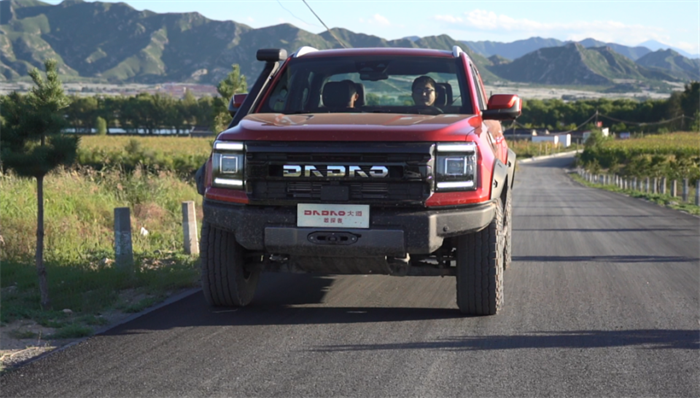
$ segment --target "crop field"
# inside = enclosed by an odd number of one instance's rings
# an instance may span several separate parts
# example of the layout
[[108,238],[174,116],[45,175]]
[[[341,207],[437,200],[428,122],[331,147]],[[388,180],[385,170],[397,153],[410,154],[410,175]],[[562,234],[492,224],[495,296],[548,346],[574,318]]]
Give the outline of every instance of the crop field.
[[700,133],[694,132],[678,132],[652,135],[624,140],[604,139],[586,147],[580,158],[582,164],[587,170],[597,173],[602,171],[623,176],[636,177],[666,177],[670,180],[680,180],[687,178],[692,181],[700,180]]
[[195,155],[208,156],[211,149],[214,138],[199,138],[185,137],[163,136],[146,136],[140,137],[128,136],[106,135],[102,136],[96,135],[89,135],[87,136],[82,136],[80,142],[80,149],[88,151],[110,151],[119,148],[125,148],[133,141],[138,142],[141,147],[151,150],[158,151],[168,155]]
[[606,147],[613,151],[623,151],[632,154],[675,154],[681,151],[700,156],[700,133],[694,132],[679,132],[675,133],[647,135],[643,137],[634,138],[625,140],[614,140],[606,143]]
[[212,147],[214,138],[195,138],[170,136],[166,137],[160,136],[139,137],[129,136],[83,136],[80,140],[77,159],[78,165],[87,166],[99,170],[115,168],[125,171],[131,171],[138,167],[144,167],[150,172],[171,171],[182,177],[192,177],[195,171],[207,160]]

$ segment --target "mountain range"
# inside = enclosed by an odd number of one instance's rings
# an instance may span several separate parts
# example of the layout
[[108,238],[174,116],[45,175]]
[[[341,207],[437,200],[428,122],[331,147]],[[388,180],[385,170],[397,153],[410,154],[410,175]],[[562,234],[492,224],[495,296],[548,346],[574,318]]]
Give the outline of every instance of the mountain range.
[[[462,41],[475,51],[482,55],[489,57],[493,55],[497,55],[512,60],[520,57],[530,52],[546,47],[558,47],[563,46],[569,43],[575,43],[572,41],[562,41],[557,39],[536,37],[507,43],[488,41]],[[698,54],[693,55],[676,48],[665,45],[657,41],[651,40],[634,47],[627,46],[609,42],[604,42],[589,38],[577,42],[586,48],[595,47],[610,47],[616,52],[629,58],[635,61],[647,54],[659,50],[665,50],[670,49],[685,57],[694,59],[700,57]]]
[[612,85],[621,80],[631,80],[646,84],[650,82],[700,80],[700,61],[688,58],[672,50],[653,51],[644,47],[629,47],[587,39],[578,43],[538,38],[509,43],[458,41],[446,35],[389,40],[337,27],[317,35],[286,23],[257,29],[237,22],[210,20],[197,13],[174,13],[160,14],[145,10],[139,11],[124,3],[84,2],[80,0],[66,0],[55,6],[36,0],[1,0],[0,5],[0,81],[16,80],[25,76],[32,67],[42,68],[43,61],[50,57],[58,60],[60,74],[66,79],[150,83],[173,82],[195,82],[214,85],[229,73],[232,64],[240,64],[241,72],[251,80],[256,77],[263,65],[254,59],[258,48],[284,48],[291,52],[304,45],[322,49],[345,47],[413,47],[451,50],[453,46],[459,46],[474,60],[486,82],[506,81],[550,84],[579,84]]

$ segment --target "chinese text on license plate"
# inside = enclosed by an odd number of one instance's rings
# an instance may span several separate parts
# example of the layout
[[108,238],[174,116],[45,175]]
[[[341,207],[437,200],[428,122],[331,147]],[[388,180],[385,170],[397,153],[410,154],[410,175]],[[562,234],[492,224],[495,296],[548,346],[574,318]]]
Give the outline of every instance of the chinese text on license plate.
[[369,228],[369,205],[344,205],[322,204],[298,204],[297,209],[297,227],[320,227]]

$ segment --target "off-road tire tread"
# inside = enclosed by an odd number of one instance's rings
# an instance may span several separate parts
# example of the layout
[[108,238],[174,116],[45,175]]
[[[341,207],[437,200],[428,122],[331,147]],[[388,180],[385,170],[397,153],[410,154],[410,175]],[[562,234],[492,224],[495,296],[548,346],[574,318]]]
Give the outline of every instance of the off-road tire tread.
[[504,209],[504,222],[505,236],[503,260],[503,269],[505,270],[509,268],[511,264],[512,260],[512,194],[509,190],[506,195],[506,199]]
[[497,199],[496,213],[491,223],[481,231],[458,237],[457,242],[457,303],[461,313],[468,315],[495,315],[503,305],[503,266],[502,259],[505,236],[503,229],[503,211],[500,199]]
[[249,304],[253,297],[259,280],[259,271],[250,273],[246,280],[243,268],[244,250],[235,240],[235,235],[231,232],[219,229],[205,222],[202,227],[202,237],[200,243],[200,251],[202,288],[206,301],[213,306],[227,306],[241,307]]

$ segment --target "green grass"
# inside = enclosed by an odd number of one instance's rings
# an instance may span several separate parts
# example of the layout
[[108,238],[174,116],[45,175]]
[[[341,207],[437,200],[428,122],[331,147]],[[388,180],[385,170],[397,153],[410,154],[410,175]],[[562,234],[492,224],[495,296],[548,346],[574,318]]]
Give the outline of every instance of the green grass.
[[[659,194],[647,193],[629,189],[623,189],[613,185],[605,185],[590,183],[576,173],[570,175],[574,180],[586,186],[596,188],[603,189],[608,191],[626,194],[632,197],[645,199],[662,206],[682,211],[696,215],[700,215],[700,206],[696,206],[694,203],[684,202],[683,203],[682,198],[672,196],[668,194]],[[689,194],[689,199],[693,201],[694,196]]]

